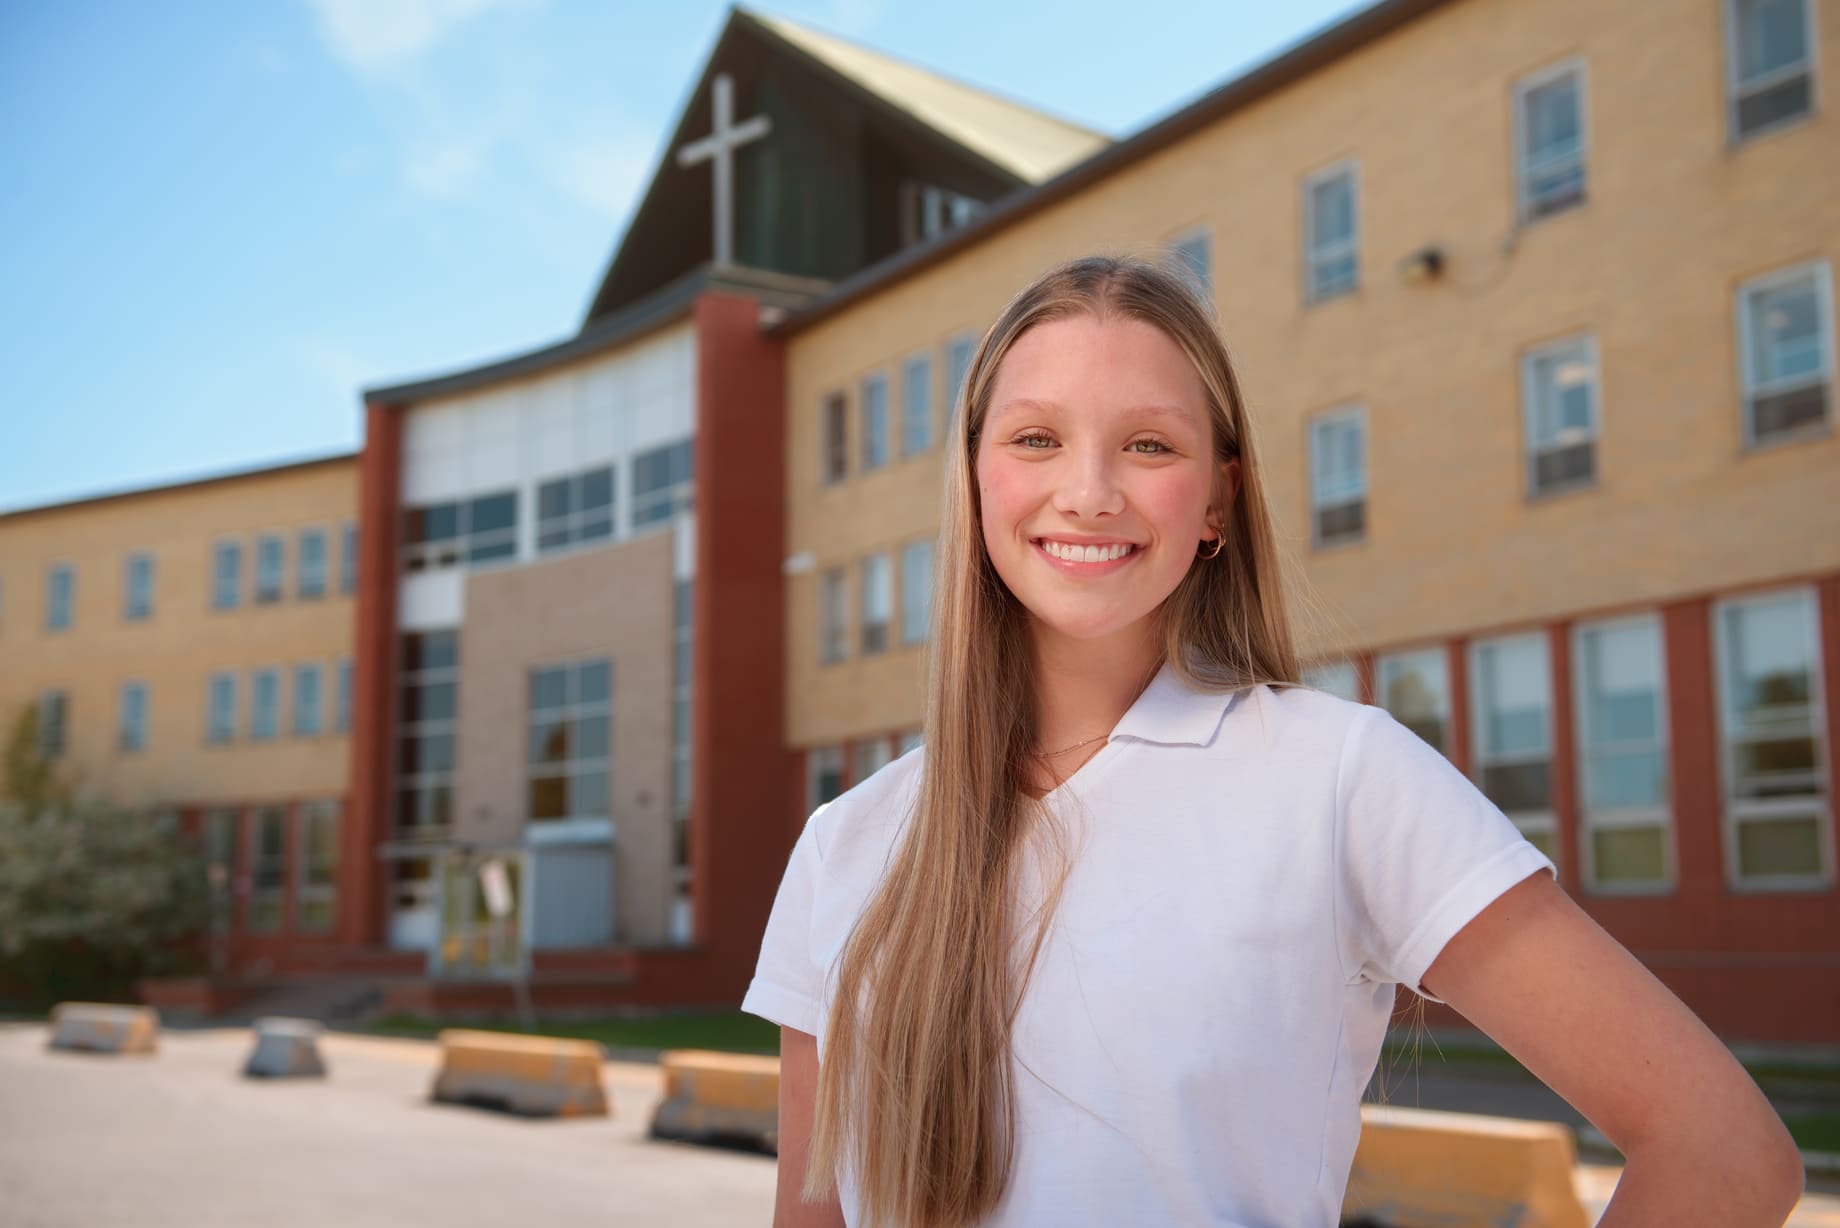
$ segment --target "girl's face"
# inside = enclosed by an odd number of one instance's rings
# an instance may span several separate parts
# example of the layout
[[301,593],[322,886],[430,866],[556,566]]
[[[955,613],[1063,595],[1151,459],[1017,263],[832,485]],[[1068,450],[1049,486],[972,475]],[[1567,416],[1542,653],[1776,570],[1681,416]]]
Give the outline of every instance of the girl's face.
[[975,458],[985,545],[999,575],[1041,629],[1079,640],[1147,634],[1155,612],[1192,566],[1226,566],[1230,559],[1196,560],[1199,544],[1217,536],[1238,488],[1239,461],[1215,462],[1205,390],[1194,367],[1175,342],[1155,326],[1135,320],[1078,315],[1033,326],[1011,345],[996,375]]

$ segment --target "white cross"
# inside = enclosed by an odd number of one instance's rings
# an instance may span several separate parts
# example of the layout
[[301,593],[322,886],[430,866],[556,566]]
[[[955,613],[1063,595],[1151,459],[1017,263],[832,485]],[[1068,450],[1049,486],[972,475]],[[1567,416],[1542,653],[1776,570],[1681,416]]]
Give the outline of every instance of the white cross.
[[733,123],[733,79],[728,73],[718,73],[713,81],[713,133],[681,148],[677,153],[677,163],[684,168],[705,161],[713,161],[714,193],[713,228],[715,262],[719,265],[731,264],[733,257],[733,155],[737,147],[766,135],[770,129],[770,117],[760,114],[738,125]]

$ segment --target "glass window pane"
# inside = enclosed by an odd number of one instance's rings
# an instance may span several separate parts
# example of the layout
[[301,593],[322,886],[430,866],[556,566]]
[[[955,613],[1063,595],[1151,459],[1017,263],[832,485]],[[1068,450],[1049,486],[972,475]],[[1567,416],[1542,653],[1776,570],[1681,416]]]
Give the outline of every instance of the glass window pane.
[[569,723],[565,720],[539,721],[532,722],[530,738],[529,757],[531,764],[562,764],[569,758]]
[[1745,81],[1804,61],[1807,57],[1804,7],[1807,0],[1737,0],[1735,22],[1739,47],[1739,67],[1741,80]]
[[613,472],[610,466],[590,471],[582,476],[579,506],[584,510],[610,507],[613,499]]
[[1744,876],[1793,875],[1814,875],[1820,873],[1819,817],[1811,814],[1806,816],[1744,820],[1738,824],[1739,873]]
[[1820,305],[1813,275],[1752,293],[1748,300],[1751,306],[1750,328],[1754,379],[1761,384],[1819,375],[1823,368],[1824,331],[1821,326]]
[[538,493],[538,516],[540,520],[548,520],[568,515],[574,508],[574,485],[572,480],[564,478],[541,483]]
[[1595,878],[1599,883],[1614,884],[1666,881],[1664,831],[1657,826],[1595,830],[1592,834]]
[[610,722],[608,717],[603,716],[584,717],[575,722],[573,743],[570,754],[576,759],[602,759],[610,756]]
[[606,818],[610,816],[609,778],[605,772],[588,772],[572,777],[570,783],[568,810],[572,817]]
[[1584,763],[1584,782],[1585,802],[1587,810],[1643,809],[1665,806],[1668,797],[1665,756],[1658,750],[1623,752],[1598,751],[1587,756]]
[[609,702],[611,686],[611,667],[608,661],[596,661],[583,664],[577,672],[577,692],[576,701],[581,704],[595,704]]
[[1445,751],[1445,725],[1449,711],[1447,666],[1444,652],[1440,648],[1381,657],[1378,663],[1378,684],[1380,704],[1398,720],[1440,751]]
[[1551,805],[1549,763],[1542,761],[1538,763],[1485,765],[1481,772],[1481,789],[1491,800],[1506,813],[1513,813],[1548,810]]
[[471,504],[469,530],[470,534],[477,536],[482,533],[513,528],[516,523],[516,493],[503,493],[473,499]]
[[567,796],[567,778],[562,776],[531,779],[529,792],[530,820],[535,821],[554,820],[568,817]]
[[534,712],[561,708],[567,705],[568,673],[566,667],[545,668],[531,672],[530,707]]

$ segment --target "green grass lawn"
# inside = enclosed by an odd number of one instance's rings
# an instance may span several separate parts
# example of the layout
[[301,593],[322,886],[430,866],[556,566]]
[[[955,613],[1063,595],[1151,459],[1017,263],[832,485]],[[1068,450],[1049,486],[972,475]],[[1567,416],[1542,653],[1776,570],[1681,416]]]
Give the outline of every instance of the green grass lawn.
[[439,1021],[408,1015],[389,1015],[370,1023],[368,1030],[386,1035],[432,1037],[444,1027],[474,1027],[488,1030],[597,1041],[613,1049],[705,1049],[736,1052],[778,1054],[779,1028],[768,1021],[737,1011],[675,1014],[646,1017],[545,1021],[540,1019],[531,1030],[507,1021],[477,1023],[455,1020]]

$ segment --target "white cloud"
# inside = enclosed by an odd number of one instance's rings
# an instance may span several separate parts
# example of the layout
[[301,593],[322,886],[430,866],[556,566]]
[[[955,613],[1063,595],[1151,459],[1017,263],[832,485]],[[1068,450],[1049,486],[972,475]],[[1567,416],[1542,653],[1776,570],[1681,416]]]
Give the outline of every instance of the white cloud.
[[380,367],[346,344],[320,336],[301,336],[293,339],[289,345],[296,360],[308,373],[342,396],[354,397],[365,384],[376,380]]
[[490,156],[489,142],[459,139],[437,142],[411,150],[404,168],[404,176],[409,186],[421,194],[439,200],[456,200],[469,195],[480,179]]
[[849,37],[862,38],[870,33],[881,17],[883,6],[880,0],[832,0],[830,7],[829,26],[835,32]]
[[634,131],[565,143],[550,143],[532,150],[532,158],[549,182],[566,196],[613,219],[625,215],[651,168],[651,138],[640,132]]
[[358,72],[371,72],[416,56],[482,12],[523,0],[306,0],[317,17],[321,35],[336,58]]

